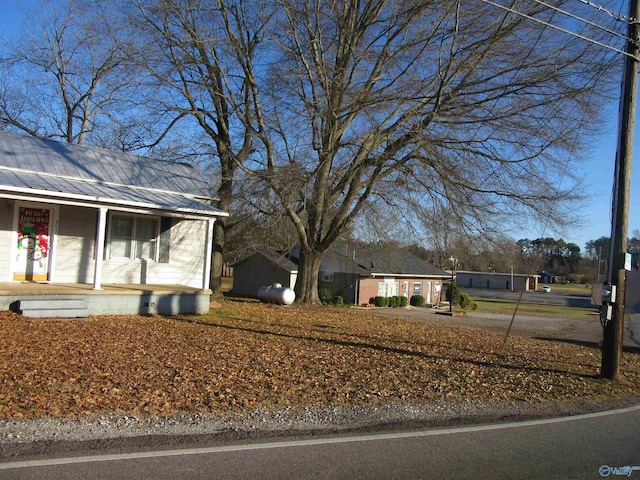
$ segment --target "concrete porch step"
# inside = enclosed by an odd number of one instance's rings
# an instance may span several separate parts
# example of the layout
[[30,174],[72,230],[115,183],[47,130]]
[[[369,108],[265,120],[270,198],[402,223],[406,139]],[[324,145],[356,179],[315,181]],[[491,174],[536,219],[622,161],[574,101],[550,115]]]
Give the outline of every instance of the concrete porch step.
[[48,298],[41,298],[37,299],[19,300],[18,310],[23,316],[35,318],[81,318],[89,317],[90,312],[85,301],[81,299],[70,299],[58,298],[54,299]]

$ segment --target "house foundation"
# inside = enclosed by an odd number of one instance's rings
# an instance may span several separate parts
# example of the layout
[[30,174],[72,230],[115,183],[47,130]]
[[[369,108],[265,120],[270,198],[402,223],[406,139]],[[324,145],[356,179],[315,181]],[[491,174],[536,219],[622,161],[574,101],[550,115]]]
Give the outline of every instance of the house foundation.
[[0,283],[0,310],[11,310],[21,313],[25,304],[31,301],[48,303],[50,308],[31,315],[39,318],[74,317],[73,309],[65,310],[65,306],[82,302],[86,309],[88,315],[146,315],[151,314],[168,315],[191,314],[205,314],[209,312],[211,291],[176,285],[128,285],[122,284],[104,285],[101,291],[93,290],[91,284],[55,284],[43,282],[12,282],[10,283]]

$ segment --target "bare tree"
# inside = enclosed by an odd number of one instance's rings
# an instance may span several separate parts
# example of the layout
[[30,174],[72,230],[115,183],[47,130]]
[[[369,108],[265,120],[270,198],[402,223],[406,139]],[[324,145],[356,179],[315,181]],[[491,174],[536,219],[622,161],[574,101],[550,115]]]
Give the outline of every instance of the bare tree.
[[[521,218],[544,215],[551,222],[561,223],[569,218],[559,207],[577,196],[569,165],[578,157],[566,155],[575,148],[579,135],[586,133],[601,100],[595,88],[611,70],[610,54],[581,40],[564,36],[523,16],[498,9],[482,1],[312,1],[280,0],[281,13],[272,31],[277,40],[266,81],[252,83],[254,97],[259,99],[256,134],[263,146],[257,170],[265,179],[296,226],[301,248],[301,262],[296,288],[299,301],[317,303],[317,278],[322,255],[370,202],[406,197],[408,192],[421,192],[424,205],[442,204],[458,224],[477,226],[499,223],[514,214]],[[515,1],[511,7],[544,22],[551,22],[557,13],[541,3]]]
[[[597,124],[593,122],[603,97],[599,88],[614,70],[610,53],[581,39],[564,36],[546,26],[560,15],[546,3],[513,1],[505,11],[483,1],[276,0],[261,2],[234,0],[136,0],[125,11],[137,32],[138,58],[148,76],[144,91],[153,93],[139,99],[139,108],[157,115],[155,144],[161,145],[178,125],[198,126],[188,137],[195,145],[194,154],[216,164],[221,210],[231,208],[238,168],[262,181],[271,191],[294,226],[300,244],[301,262],[296,289],[300,302],[317,302],[318,271],[323,254],[365,212],[384,211],[406,205],[432,212],[447,212],[446,221],[463,231],[476,232],[534,217],[556,225],[573,219],[562,206],[579,197],[574,174],[578,140]],[[225,222],[216,222],[211,288],[218,294],[225,241]],[[10,120],[25,105],[26,99],[6,96]],[[63,109],[91,122],[83,107],[97,104],[75,100],[79,110]],[[36,133],[43,128],[33,119],[22,125]],[[82,127],[68,137],[79,141],[88,130]],[[129,128],[116,138],[128,144]],[[597,35],[587,23],[582,34]]]
[[[180,122],[186,122],[197,131],[191,138],[197,138],[201,146],[200,157],[205,156],[215,165],[219,179],[217,191],[219,197],[218,208],[229,212],[234,196],[234,179],[238,167],[245,162],[252,150],[253,119],[251,81],[246,72],[252,72],[257,49],[262,36],[263,12],[257,3],[220,0],[206,3],[195,0],[138,0],[137,5],[138,15],[132,17],[144,41],[138,56],[151,78],[152,96],[145,99],[145,108],[164,117],[163,130],[158,136],[158,142]],[[215,221],[211,282],[214,295],[220,295],[227,219],[222,218]]]
[[297,233],[289,218],[283,211],[278,200],[265,189],[265,184],[239,170],[235,178],[234,198],[229,211],[233,213],[226,226],[224,255],[227,262],[236,260],[256,250],[263,250],[279,251],[284,253],[293,251],[298,242]]
[[70,0],[52,4],[43,0],[32,10],[27,13],[24,30],[19,39],[11,41],[4,39],[0,61],[3,80],[0,86],[0,124],[3,128],[45,138],[58,138],[71,143],[83,143],[100,122],[105,129],[133,106],[130,89],[135,78],[131,62],[128,62],[128,43],[112,23],[112,16],[103,5],[88,1]]

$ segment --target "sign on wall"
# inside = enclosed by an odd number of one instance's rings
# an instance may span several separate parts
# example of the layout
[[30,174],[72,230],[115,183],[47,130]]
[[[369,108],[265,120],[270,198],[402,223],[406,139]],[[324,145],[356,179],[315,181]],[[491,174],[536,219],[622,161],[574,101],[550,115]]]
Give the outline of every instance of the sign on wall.
[[45,208],[19,207],[18,218],[18,236],[16,262],[14,270],[14,280],[47,280],[48,274],[51,215],[51,211]]

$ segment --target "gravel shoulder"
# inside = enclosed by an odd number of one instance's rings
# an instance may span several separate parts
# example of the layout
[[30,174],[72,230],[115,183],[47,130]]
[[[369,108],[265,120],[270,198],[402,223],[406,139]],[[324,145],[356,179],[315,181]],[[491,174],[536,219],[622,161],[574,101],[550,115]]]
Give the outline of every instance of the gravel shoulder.
[[385,432],[423,428],[443,428],[464,425],[498,423],[577,415],[622,408],[640,403],[640,396],[629,396],[605,401],[529,402],[468,402],[460,403],[434,402],[422,405],[400,404],[385,405],[378,407],[357,407],[289,408],[277,411],[256,410],[246,414],[217,416],[205,415],[190,415],[166,418],[159,417],[107,416],[95,420],[77,419],[44,419],[0,422],[0,460],[70,454],[79,455],[100,451],[105,453],[154,448],[176,448],[201,444],[224,443],[252,440],[265,440],[274,438]]

